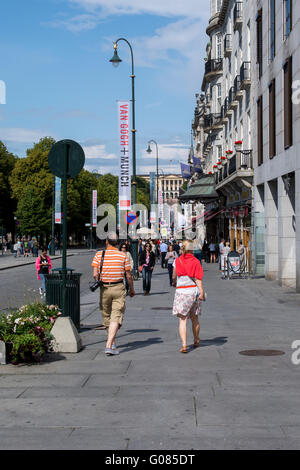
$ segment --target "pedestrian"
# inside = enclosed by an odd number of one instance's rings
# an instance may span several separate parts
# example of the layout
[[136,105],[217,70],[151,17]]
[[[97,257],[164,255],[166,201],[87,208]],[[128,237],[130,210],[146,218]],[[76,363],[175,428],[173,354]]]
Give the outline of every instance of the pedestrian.
[[210,259],[210,263],[215,263],[216,261],[216,245],[213,241],[213,239],[209,245]]
[[179,317],[179,333],[182,343],[181,353],[187,353],[187,321],[190,317],[192,324],[192,328],[194,339],[193,348],[199,347],[200,339],[199,335],[200,331],[199,316],[201,313],[201,302],[205,297],[202,284],[203,274],[203,270],[200,262],[193,256],[194,245],[192,240],[184,240],[182,248],[182,255],[175,260],[173,274],[173,285],[176,289],[173,306],[173,315]]
[[151,281],[152,277],[153,269],[155,265],[155,256],[151,248],[151,244],[147,242],[141,255],[140,256],[139,261],[140,269],[142,270],[143,282],[143,289],[144,295],[148,295],[150,294],[151,286]]
[[29,255],[29,248],[28,241],[26,238],[24,241],[24,257],[28,257]]
[[180,249],[180,247],[176,240],[173,240],[173,247],[177,254],[178,255],[179,255]]
[[168,247],[165,241],[166,240],[163,240],[160,245],[161,261],[161,267],[163,268],[167,267],[166,266],[165,260],[168,249]]
[[18,239],[17,244],[17,256],[20,257],[21,255],[21,245],[22,247],[21,242],[21,241],[22,240]]
[[238,250],[237,250],[239,254],[240,260],[241,265],[244,265],[246,256],[245,257],[246,251],[246,250],[243,244],[243,241],[241,240],[240,239],[239,246]]
[[139,256],[141,254],[143,250],[142,240],[143,239],[139,238],[138,245],[138,252]]
[[226,239],[222,238],[220,243],[219,244],[219,268],[221,271],[221,257],[223,253],[223,250],[225,246],[225,240]]
[[96,281],[101,281],[100,290],[100,307],[102,315],[103,323],[108,335],[105,350],[106,356],[118,355],[119,351],[116,348],[115,340],[118,330],[122,326],[125,309],[126,290],[124,284],[124,275],[126,275],[129,285],[129,294],[132,298],[135,294],[130,263],[125,252],[119,251],[117,247],[118,243],[118,237],[116,233],[110,232],[106,240],[106,249],[97,252],[91,265],[93,268],[93,276]]
[[18,250],[18,244],[17,242],[13,244],[13,249],[14,257],[17,258]]
[[[128,249],[128,245],[125,244],[127,243],[122,243],[120,246],[120,251],[124,253],[126,253],[126,255],[129,261],[131,267],[131,271],[133,270],[134,264],[132,256]],[[130,294],[129,293],[129,285],[126,275],[125,277],[125,281],[126,295]]]
[[172,286],[172,282],[173,266],[175,260],[178,256],[174,248],[171,244],[169,244],[168,249],[165,260],[167,263],[169,276],[170,286]]
[[45,296],[46,294],[46,282],[45,275],[49,274],[51,269],[52,269],[52,265],[50,257],[47,254],[47,249],[48,248],[44,247],[42,249],[42,253],[37,259],[35,264],[37,272],[37,278],[42,281],[41,282],[41,287],[39,288],[39,292],[41,296]]

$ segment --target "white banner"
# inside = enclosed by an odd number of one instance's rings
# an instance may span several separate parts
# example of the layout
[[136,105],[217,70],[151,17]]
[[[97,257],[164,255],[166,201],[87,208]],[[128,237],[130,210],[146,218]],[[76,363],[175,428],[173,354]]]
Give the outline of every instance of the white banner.
[[125,210],[131,210],[131,164],[130,157],[129,134],[130,118],[129,114],[130,102],[128,101],[118,101],[118,119],[119,125],[118,129],[119,139],[119,207],[120,211]]
[[55,223],[57,224],[61,224],[61,180],[59,177],[55,177]]
[[97,227],[97,190],[93,190],[92,193],[92,225],[93,227]]

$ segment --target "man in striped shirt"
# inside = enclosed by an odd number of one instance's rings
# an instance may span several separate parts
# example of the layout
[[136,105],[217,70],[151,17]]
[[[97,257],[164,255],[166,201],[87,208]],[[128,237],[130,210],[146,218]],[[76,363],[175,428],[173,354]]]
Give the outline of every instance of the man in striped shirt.
[[118,238],[116,233],[110,233],[107,238],[102,271],[100,277],[100,267],[103,254],[103,251],[97,252],[91,265],[93,268],[93,275],[96,280],[101,280],[103,284],[100,288],[100,308],[102,313],[103,323],[108,332],[108,336],[105,351],[106,355],[118,355],[119,353],[116,348],[115,343],[115,339],[118,329],[121,327],[125,310],[126,289],[123,283],[125,274],[129,285],[129,294],[132,298],[135,294],[131,272],[131,267],[126,254],[118,250]]

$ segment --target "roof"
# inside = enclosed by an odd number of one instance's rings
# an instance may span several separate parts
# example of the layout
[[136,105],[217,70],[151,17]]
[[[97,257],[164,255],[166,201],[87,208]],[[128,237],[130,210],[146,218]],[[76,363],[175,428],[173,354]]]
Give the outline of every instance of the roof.
[[181,202],[186,202],[190,200],[197,200],[205,203],[214,199],[217,199],[219,196],[215,189],[215,180],[213,175],[204,175],[187,189],[188,190],[178,197]]

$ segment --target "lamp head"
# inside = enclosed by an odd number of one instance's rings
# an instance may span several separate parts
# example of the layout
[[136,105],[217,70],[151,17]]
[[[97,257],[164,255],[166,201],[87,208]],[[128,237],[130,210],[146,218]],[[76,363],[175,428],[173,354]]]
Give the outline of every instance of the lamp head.
[[148,143],[148,147],[146,151],[148,154],[152,153],[151,146],[150,148],[150,143]]
[[117,45],[118,44],[114,43],[114,54],[112,58],[111,57],[110,61],[114,67],[118,67],[118,66],[122,61],[118,55],[117,50]]

